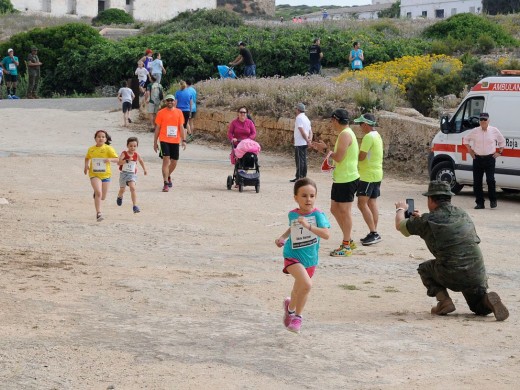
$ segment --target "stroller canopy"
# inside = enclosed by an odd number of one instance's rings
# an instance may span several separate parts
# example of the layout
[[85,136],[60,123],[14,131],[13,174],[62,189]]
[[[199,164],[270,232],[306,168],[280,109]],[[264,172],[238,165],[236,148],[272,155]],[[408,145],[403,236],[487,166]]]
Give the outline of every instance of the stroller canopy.
[[237,77],[233,69],[225,65],[218,65],[217,67],[219,74],[222,79],[229,78],[231,78],[236,79]]

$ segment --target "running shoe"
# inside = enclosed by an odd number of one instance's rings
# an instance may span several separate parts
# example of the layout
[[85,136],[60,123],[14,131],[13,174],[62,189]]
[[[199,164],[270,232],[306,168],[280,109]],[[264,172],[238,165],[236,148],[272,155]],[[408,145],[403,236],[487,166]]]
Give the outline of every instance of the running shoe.
[[19,97],[15,95],[11,95],[11,98],[15,100],[19,100],[20,98]]
[[163,192],[167,192],[169,191],[169,187],[168,183],[164,183],[164,185],[162,191]]
[[100,222],[104,220],[104,218],[101,213],[97,213],[97,218],[96,216],[97,222]]
[[351,249],[352,250],[357,249],[357,245],[354,240],[350,240],[349,245]]
[[168,177],[168,187],[171,188],[172,188],[173,185],[171,177]]
[[348,257],[352,255],[352,250],[350,246],[346,246],[342,244],[340,247],[331,252],[330,251],[330,256],[335,257]]
[[287,325],[287,330],[288,330],[295,333],[300,333],[302,324],[302,317],[294,315],[295,316],[292,316],[291,320],[288,326]]
[[122,204],[123,198],[121,197],[117,197],[117,198],[116,202],[118,206],[121,206]]
[[11,96],[13,95],[7,95],[7,99],[9,99],[9,100],[14,98]]
[[293,314],[289,314],[288,309],[289,311],[289,305],[291,300],[290,297],[288,297],[284,299],[283,304],[284,315],[283,316],[283,322],[285,327],[288,327],[290,323],[292,318],[294,315]]
[[133,211],[134,213],[138,213],[140,212],[140,208],[137,206],[133,206]]
[[371,232],[362,243],[363,246],[367,246],[375,244],[381,241],[382,239],[380,235],[376,232]]

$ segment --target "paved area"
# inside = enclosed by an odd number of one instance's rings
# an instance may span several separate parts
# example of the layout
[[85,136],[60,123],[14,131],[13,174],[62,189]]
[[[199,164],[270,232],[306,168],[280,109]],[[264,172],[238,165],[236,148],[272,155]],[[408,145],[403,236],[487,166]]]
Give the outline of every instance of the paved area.
[[46,99],[24,99],[14,100],[4,99],[0,100],[0,109],[11,108],[19,108],[28,109],[32,108],[41,109],[61,109],[69,111],[107,111],[119,109],[120,105],[116,97],[103,97],[101,98],[68,98]]

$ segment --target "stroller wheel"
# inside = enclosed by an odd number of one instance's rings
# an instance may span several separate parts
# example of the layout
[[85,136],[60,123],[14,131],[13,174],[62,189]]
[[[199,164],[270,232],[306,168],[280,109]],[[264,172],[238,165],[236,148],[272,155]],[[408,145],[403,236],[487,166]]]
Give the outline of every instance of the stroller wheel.
[[255,187],[256,194],[257,193],[259,193],[260,189],[260,184],[256,184]]
[[229,175],[227,178],[227,189],[230,190],[231,190],[233,183],[233,176]]

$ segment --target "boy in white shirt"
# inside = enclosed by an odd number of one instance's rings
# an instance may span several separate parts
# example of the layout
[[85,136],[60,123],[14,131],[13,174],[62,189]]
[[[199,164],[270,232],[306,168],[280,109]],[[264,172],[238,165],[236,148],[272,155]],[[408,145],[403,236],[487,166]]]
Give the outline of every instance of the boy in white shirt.
[[127,87],[127,82],[123,80],[121,87],[118,92],[118,100],[122,102],[123,120],[123,127],[127,127],[129,122],[131,122],[129,117],[132,106],[132,101],[134,100],[135,96],[132,90]]
[[142,61],[138,61],[138,67],[135,72],[135,75],[137,75],[139,83],[140,95],[141,97],[145,94],[150,75],[148,70],[144,67],[144,63]]

